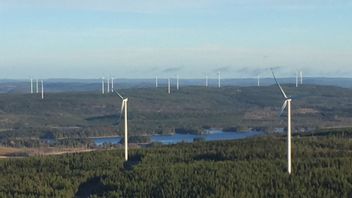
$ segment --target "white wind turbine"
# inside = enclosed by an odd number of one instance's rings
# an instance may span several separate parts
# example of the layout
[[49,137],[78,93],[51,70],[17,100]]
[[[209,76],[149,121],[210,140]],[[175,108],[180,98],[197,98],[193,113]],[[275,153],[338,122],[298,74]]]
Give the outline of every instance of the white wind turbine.
[[179,89],[179,75],[177,73],[176,79],[177,77],[176,81],[178,81],[176,83],[176,87],[178,91]]
[[107,93],[110,93],[110,77],[108,77],[107,80]]
[[218,72],[218,88],[221,88],[221,74],[222,73]]
[[104,77],[102,77],[102,81],[101,86],[102,94],[106,93],[105,92],[105,88],[104,85],[105,81],[104,83]]
[[303,85],[303,73],[304,72],[300,71],[300,84]]
[[156,76],[155,79],[155,87],[158,88],[158,76]]
[[287,167],[288,173],[291,174],[291,104],[292,98],[287,96],[279,83],[276,78],[273,71],[272,72],[273,76],[276,83],[281,93],[285,100],[281,109],[280,113],[280,117],[287,105],[288,111],[288,118],[287,135],[287,158],[288,162]]
[[45,81],[41,80],[41,99],[44,99],[44,82]]
[[113,93],[114,87],[114,77],[111,77],[111,89]]
[[31,77],[30,82],[30,89],[32,95],[33,93],[33,79]]
[[206,72],[205,79],[205,87],[208,88],[208,74]]
[[296,71],[296,87],[298,87],[298,71]]
[[171,94],[171,85],[170,78],[168,78],[168,94]]
[[258,73],[257,78],[257,86],[260,87],[260,75]]
[[128,98],[124,98],[121,94],[116,91],[115,92],[122,100],[122,102],[120,114],[120,120],[119,125],[122,119],[122,114],[124,111],[124,135],[125,153],[125,161],[128,161],[128,119],[127,115],[128,107]]
[[36,93],[39,93],[39,82],[37,78],[36,81]]

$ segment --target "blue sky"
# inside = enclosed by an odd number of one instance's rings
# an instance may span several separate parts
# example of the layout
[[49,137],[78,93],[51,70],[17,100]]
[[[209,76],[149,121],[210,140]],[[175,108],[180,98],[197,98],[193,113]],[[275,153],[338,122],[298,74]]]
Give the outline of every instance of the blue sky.
[[52,77],[93,78],[111,74],[116,77],[147,78],[157,75],[166,77],[178,74],[183,78],[202,77],[206,72],[216,77],[216,71],[221,71],[224,77],[251,77],[260,74],[264,76],[269,74],[265,68],[272,67],[280,67],[277,72],[282,76],[291,76],[298,70],[303,70],[306,75],[315,76],[331,76],[352,77],[352,25],[352,1],[342,0],[202,0],[135,0],[131,1],[113,0],[0,0],[0,70],[0,78]]

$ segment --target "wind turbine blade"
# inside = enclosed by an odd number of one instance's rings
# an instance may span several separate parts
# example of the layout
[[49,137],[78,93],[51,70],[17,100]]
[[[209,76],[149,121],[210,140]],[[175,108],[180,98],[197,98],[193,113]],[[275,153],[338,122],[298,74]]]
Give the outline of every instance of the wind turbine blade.
[[288,98],[285,93],[281,86],[277,80],[272,69],[271,69],[274,79],[282,94],[285,99],[287,99]]
[[282,106],[279,116],[280,117],[285,109],[287,105],[287,101],[286,99]]
[[124,107],[125,106],[125,102],[123,99],[121,106],[120,116],[119,123],[120,124],[122,119]]
[[123,100],[124,99],[120,93],[115,90],[113,91]]

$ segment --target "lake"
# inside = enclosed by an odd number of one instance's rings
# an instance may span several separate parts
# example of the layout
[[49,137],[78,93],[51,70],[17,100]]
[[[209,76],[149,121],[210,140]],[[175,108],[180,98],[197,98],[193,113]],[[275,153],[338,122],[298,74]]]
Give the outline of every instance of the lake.
[[[162,135],[152,135],[150,136],[151,142],[154,142],[164,144],[174,144],[184,142],[192,143],[196,139],[200,139],[206,141],[230,140],[242,139],[249,138],[257,136],[264,135],[264,134],[265,133],[256,131],[240,132],[226,132],[219,130],[210,130],[205,134],[200,135],[188,134],[184,134]],[[121,141],[121,137],[104,137],[102,138],[94,138],[94,141],[96,145],[109,144],[117,144]]]

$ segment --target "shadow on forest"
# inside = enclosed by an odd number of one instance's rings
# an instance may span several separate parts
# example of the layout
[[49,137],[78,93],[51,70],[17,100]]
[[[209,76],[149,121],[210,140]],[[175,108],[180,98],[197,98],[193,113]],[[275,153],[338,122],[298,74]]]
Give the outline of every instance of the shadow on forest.
[[112,114],[110,115],[99,116],[89,117],[85,119],[85,120],[91,123],[103,122],[114,123],[112,124],[117,125],[119,124],[119,120],[118,119],[120,115],[121,114]]
[[101,182],[103,178],[101,177],[93,177],[82,183],[80,185],[76,194],[75,193],[75,197],[80,198],[86,198],[90,197],[90,196],[98,191],[102,191],[104,187],[105,187],[103,183]]
[[206,153],[208,154],[203,154],[197,155],[193,157],[193,160],[198,161],[202,160],[207,161],[221,161],[228,160],[225,157],[220,154],[214,153]]
[[124,162],[123,167],[124,165],[124,169],[127,171],[129,171],[133,170],[133,167],[137,165],[142,161],[143,155],[138,153],[137,153],[135,154],[134,154],[130,156],[129,157],[128,161]]

